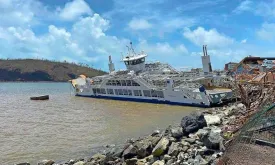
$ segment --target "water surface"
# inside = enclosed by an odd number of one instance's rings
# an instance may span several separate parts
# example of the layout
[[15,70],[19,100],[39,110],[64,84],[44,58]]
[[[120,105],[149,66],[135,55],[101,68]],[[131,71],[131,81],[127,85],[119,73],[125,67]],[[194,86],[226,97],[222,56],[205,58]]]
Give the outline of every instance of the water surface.
[[[116,144],[124,142],[129,138],[135,138],[149,134],[155,129],[161,129],[165,128],[170,124],[178,123],[182,117],[196,110],[197,108],[178,106],[163,105],[144,103],[128,102],[109,100],[75,97],[71,91],[71,85],[68,83],[0,83],[0,164],[12,164],[22,162],[29,162],[34,164],[39,160],[47,159],[60,160],[68,160],[88,156],[97,148],[107,144]],[[50,94],[50,100],[46,101],[30,101],[30,96]]]

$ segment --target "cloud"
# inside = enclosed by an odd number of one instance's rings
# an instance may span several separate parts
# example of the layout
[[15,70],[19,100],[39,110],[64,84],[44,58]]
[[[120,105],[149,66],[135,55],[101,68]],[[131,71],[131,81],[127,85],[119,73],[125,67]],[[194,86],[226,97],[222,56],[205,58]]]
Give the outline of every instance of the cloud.
[[0,24],[2,27],[15,26],[30,26],[38,23],[39,21],[37,17],[38,17],[43,14],[45,14],[44,19],[48,16],[46,7],[42,5],[43,4],[38,1],[34,0],[23,0],[25,1],[17,0],[0,0],[0,12],[1,10],[0,19]]
[[250,0],[246,0],[242,1],[239,5],[239,6],[236,7],[234,11],[233,9],[233,12],[238,14],[246,11],[250,11],[252,8],[253,2]]
[[99,14],[95,14],[92,16],[83,18],[74,23],[71,30],[65,28],[61,28],[54,25],[49,25],[46,33],[42,35],[36,35],[31,28],[11,27],[0,27],[0,48],[2,53],[0,56],[2,58],[44,58],[58,60],[64,60],[78,62],[86,62],[94,64],[94,66],[99,68],[103,66],[107,69],[108,55],[113,54],[114,60],[119,61],[120,57],[120,53],[129,41],[122,38],[120,39],[114,36],[110,36],[105,33],[109,27],[109,21],[104,19]]
[[244,39],[240,41],[242,42],[240,43],[245,44],[247,41],[247,39]]
[[259,2],[255,9],[253,11],[255,14],[266,17],[275,17],[275,0],[271,0],[273,1],[263,1]]
[[264,40],[271,41],[275,39],[275,32],[274,34],[275,28],[275,24],[273,23],[263,23],[261,29],[260,29],[256,32],[258,36],[259,37]]
[[271,18],[275,17],[275,0],[265,1],[260,1],[244,0],[233,10],[234,13],[239,14],[245,12],[250,12],[255,14],[256,15],[266,17],[271,17]]
[[91,15],[93,13],[91,9],[87,3],[83,0],[73,0],[73,1],[66,3],[64,8],[62,9],[60,9],[60,17],[64,20],[70,21],[74,20],[79,17],[83,15]]
[[152,28],[152,24],[150,24],[147,20],[143,19],[138,19],[134,18],[129,22],[128,27],[133,30],[144,30]]
[[207,45],[210,47],[215,48],[221,47],[225,47],[234,43],[234,40],[231,38],[225,35],[220,33],[215,29],[211,29],[208,31],[206,30],[202,27],[198,27],[197,29],[193,30],[193,31],[188,28],[185,28],[183,34],[183,36],[189,40],[196,45],[201,46],[206,44]]
[[162,58],[164,57],[173,56],[178,56],[187,55],[188,53],[188,51],[184,44],[174,45],[170,45],[169,43],[165,42],[160,42],[153,44],[148,43],[146,40],[140,40],[137,46],[138,49],[143,50],[149,54],[150,54],[157,59],[164,59]]

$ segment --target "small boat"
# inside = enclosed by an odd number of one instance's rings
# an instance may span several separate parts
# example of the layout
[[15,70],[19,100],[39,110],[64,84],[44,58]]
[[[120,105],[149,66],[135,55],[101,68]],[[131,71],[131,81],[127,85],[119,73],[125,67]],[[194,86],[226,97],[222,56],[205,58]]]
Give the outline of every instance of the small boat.
[[44,96],[31,97],[29,98],[32,100],[49,100],[49,95],[42,95]]

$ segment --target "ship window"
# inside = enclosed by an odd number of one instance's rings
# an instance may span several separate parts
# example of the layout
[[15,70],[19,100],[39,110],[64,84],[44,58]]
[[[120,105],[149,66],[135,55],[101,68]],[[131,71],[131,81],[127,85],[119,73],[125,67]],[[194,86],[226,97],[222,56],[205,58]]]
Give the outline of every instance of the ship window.
[[123,89],[123,95],[128,95],[128,90],[127,89]]
[[142,96],[141,90],[134,90],[134,96]]
[[149,90],[143,90],[144,96],[147,97],[151,97],[151,94]]
[[99,93],[100,95],[100,89],[98,88],[96,88],[96,93]]
[[132,86],[141,86],[133,80],[132,81]]
[[107,85],[112,85],[111,80],[108,80],[106,84]]
[[163,91],[156,91],[157,95],[157,97],[161,98],[165,98],[164,97]]
[[129,61],[125,61],[125,65],[129,65]]
[[113,89],[107,89],[107,93],[110,94],[112,94],[113,96],[114,92]]
[[128,95],[132,96],[132,91],[130,90],[128,90]]
[[152,90],[151,93],[152,97],[159,97],[157,95],[157,91]]
[[94,94],[96,94],[96,89],[94,88],[92,89]]
[[116,80],[116,84],[117,86],[121,86],[121,84],[120,80]]
[[127,86],[131,86],[132,85],[130,80],[126,80],[126,84]]
[[142,57],[141,62],[145,62],[145,58],[143,58]]
[[112,80],[112,85],[115,86],[116,86],[116,81],[114,80]]
[[103,88],[101,88],[100,91],[101,94],[106,94],[106,90]]
[[115,95],[120,95],[118,93],[118,89],[115,89]]
[[123,90],[122,89],[118,89],[118,95],[123,95]]
[[121,80],[121,84],[122,86],[126,86],[126,81],[125,80]]

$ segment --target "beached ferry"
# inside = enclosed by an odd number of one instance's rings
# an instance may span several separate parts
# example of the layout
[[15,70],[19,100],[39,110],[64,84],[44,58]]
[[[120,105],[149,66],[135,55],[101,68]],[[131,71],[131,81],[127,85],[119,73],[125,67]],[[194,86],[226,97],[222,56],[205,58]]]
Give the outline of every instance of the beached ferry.
[[116,71],[110,55],[109,58],[109,74],[89,78],[83,75],[78,78],[71,81],[74,88],[75,96],[110,99],[154,103],[166,104],[183,105],[205,107],[210,107],[211,105],[221,103],[222,100],[232,97],[232,91],[229,89],[219,88],[215,88],[215,83],[227,78],[221,75],[212,73],[212,70],[210,61],[210,57],[207,53],[205,45],[203,48],[204,55],[202,57],[203,71],[199,71],[185,72],[177,70],[168,64],[158,62],[152,63],[146,63],[147,54],[143,51],[140,53],[136,54],[131,44],[128,48],[128,55],[122,59],[127,69],[125,70]]

